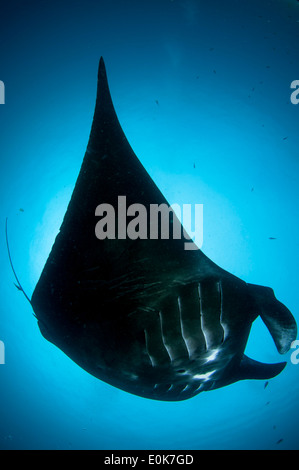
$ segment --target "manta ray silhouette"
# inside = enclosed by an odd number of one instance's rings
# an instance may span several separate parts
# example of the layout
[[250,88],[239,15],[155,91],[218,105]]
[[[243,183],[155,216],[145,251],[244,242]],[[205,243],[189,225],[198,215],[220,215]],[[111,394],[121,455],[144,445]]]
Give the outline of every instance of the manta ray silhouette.
[[138,203],[149,209],[150,204],[169,204],[135,155],[122,130],[115,112],[109,90],[104,62],[101,57],[99,64],[97,98],[89,142],[78,178],[61,227],[33,294],[31,301],[42,335],[59,348],[81,367],[96,377],[122,390],[151,399],[171,401],[188,399],[201,392],[225,386],[241,379],[268,379],[280,374],[286,363],[262,364],[243,355],[252,323],[259,314],[269,330],[280,353],[286,353],[296,336],[296,322],[287,308],[275,298],[272,289],[247,283],[217,266],[198,249],[184,250],[184,240],[171,237],[167,239],[130,239],[125,237],[98,239],[95,234],[96,217],[95,209],[101,202],[117,207],[118,196],[126,196],[127,205]]

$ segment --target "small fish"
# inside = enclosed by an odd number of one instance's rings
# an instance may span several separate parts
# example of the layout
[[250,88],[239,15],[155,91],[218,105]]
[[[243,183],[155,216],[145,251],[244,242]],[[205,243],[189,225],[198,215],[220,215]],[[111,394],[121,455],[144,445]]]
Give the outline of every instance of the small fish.
[[275,443],[278,444],[279,444],[284,441],[283,440],[282,438],[280,439]]
[[159,101],[157,100],[155,100],[155,102],[159,107]]
[[287,136],[282,139],[285,140],[289,137]]
[[20,212],[24,212],[24,209],[22,208],[19,209]]
[[193,163],[193,167],[195,170],[195,163]]
[[264,389],[269,385],[269,381],[266,381],[264,385]]
[[276,240],[278,238],[274,237],[268,237],[269,240]]

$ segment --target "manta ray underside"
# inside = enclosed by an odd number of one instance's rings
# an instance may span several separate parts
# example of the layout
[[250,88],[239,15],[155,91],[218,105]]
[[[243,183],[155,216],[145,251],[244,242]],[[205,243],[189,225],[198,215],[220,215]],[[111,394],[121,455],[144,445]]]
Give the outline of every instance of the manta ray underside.
[[[102,57],[99,64],[97,97],[91,132],[84,160],[62,225],[32,296],[31,303],[43,336],[58,347],[81,367],[96,377],[127,392],[151,399],[172,401],[188,399],[203,391],[221,387],[242,379],[269,379],[283,371],[285,363],[262,364],[243,355],[252,323],[260,315],[269,330],[280,354],[287,352],[296,336],[296,322],[287,308],[275,298],[272,289],[247,283],[217,266],[198,249],[184,250],[184,240],[170,235],[169,239],[149,237],[130,238],[123,235],[99,239],[95,232],[96,223],[102,219],[96,216],[96,206],[104,203],[116,208],[119,196],[126,197],[126,205],[139,204],[149,210],[151,204],[165,204],[169,205],[132,150],[121,128],[111,100],[104,63]],[[116,225],[121,222],[122,214],[116,213]],[[174,225],[174,216],[169,221],[169,226]]]

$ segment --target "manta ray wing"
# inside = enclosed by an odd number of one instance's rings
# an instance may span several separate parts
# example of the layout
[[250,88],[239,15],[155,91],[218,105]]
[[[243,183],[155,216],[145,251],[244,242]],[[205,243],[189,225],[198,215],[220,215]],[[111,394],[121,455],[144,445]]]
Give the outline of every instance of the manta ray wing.
[[[183,400],[194,396],[204,390],[214,389],[245,378],[271,378],[279,373],[286,364],[262,364],[245,357],[244,352],[252,323],[260,313],[280,352],[286,352],[296,336],[296,323],[288,309],[275,299],[272,289],[248,284],[217,266],[198,249],[184,250],[184,239],[172,236],[171,226],[177,222],[175,217],[168,219],[170,239],[144,237],[128,238],[124,232],[115,233],[115,237],[99,239],[95,233],[97,207],[104,203],[116,209],[120,197],[125,198],[126,207],[136,204],[142,205],[148,214],[151,204],[170,206],[134,153],[121,128],[112,103],[103,58],[99,64],[96,106],[88,145],[78,178],[61,227],[31,299],[41,332],[45,338],[53,343],[84,369],[101,380],[128,392],[148,398],[162,400]],[[123,223],[123,214],[120,210],[115,215],[115,228]],[[164,220],[170,214],[163,214],[159,220],[158,232]]]

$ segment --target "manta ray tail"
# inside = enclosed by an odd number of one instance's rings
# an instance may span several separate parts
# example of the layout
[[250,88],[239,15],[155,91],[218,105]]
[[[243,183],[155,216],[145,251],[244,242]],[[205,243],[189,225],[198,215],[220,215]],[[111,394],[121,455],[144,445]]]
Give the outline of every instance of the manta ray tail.
[[290,348],[292,341],[296,340],[297,330],[296,323],[291,313],[286,306],[277,300],[272,289],[270,288],[252,284],[248,284],[249,287],[256,301],[260,316],[267,327],[273,339],[279,353],[282,354],[286,353]]
[[17,283],[14,283],[14,284],[18,290],[22,292],[30,304],[31,304],[31,302],[29,298],[23,288],[19,280],[13,265],[10,251],[8,239],[8,218],[6,218],[5,230],[6,242],[8,253],[10,264]]

